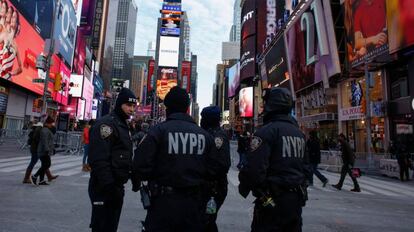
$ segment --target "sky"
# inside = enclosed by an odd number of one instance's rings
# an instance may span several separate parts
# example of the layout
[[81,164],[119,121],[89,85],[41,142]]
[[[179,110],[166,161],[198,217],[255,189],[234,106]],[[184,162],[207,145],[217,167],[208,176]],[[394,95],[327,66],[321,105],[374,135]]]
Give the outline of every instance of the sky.
[[[182,0],[182,9],[187,12],[190,23],[191,31],[190,47],[192,53],[198,56],[198,101],[200,109],[210,105],[212,101],[213,84],[216,76],[216,65],[221,63],[221,46],[222,42],[228,41],[233,17],[233,8],[234,0]],[[157,25],[157,19],[160,15],[159,11],[162,5],[163,0],[135,0],[138,7],[138,11],[135,42],[135,55],[146,55],[149,41],[156,41]]]

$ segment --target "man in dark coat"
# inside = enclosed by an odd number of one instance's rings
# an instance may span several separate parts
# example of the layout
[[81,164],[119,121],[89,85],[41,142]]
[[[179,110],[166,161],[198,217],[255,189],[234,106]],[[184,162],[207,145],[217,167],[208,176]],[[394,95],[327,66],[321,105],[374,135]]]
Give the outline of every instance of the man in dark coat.
[[307,149],[312,170],[312,175],[310,179],[309,180],[309,184],[313,186],[313,174],[315,174],[320,180],[323,184],[324,188],[328,182],[328,180],[325,176],[320,173],[318,169],[318,165],[321,161],[320,142],[317,136],[317,135],[316,131],[311,131],[309,140],[307,142]]

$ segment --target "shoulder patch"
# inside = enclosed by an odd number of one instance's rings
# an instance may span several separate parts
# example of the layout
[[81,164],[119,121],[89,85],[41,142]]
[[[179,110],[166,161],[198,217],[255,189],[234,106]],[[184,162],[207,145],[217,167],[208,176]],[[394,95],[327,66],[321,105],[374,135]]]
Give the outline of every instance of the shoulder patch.
[[105,124],[102,124],[100,127],[100,134],[102,139],[106,139],[107,138],[113,133],[113,128]]
[[224,143],[222,138],[220,137],[215,137],[214,141],[215,141],[216,148],[219,149],[222,147],[223,143]]
[[252,152],[256,150],[260,147],[262,143],[262,139],[260,137],[254,136],[253,136],[250,143],[250,148]]

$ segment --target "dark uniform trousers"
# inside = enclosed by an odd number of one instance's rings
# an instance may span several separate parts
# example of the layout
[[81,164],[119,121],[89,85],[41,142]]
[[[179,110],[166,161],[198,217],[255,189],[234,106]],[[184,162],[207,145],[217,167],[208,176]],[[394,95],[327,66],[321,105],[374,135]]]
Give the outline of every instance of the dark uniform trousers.
[[226,178],[222,180],[217,184],[215,193],[212,194],[208,194],[203,197],[204,199],[204,206],[206,206],[211,197],[214,197],[216,203],[217,209],[215,214],[205,214],[206,225],[204,231],[207,232],[218,232],[217,223],[216,225],[217,214],[219,210],[223,204],[227,195],[228,188],[227,187],[228,183]]
[[124,191],[123,187],[119,187],[123,194],[117,199],[113,199],[108,200],[107,194],[101,189],[94,186],[90,184],[89,187],[89,193],[92,204],[92,212],[90,228],[92,229],[92,232],[116,232],[118,227],[120,217],[122,209]]
[[154,197],[151,201],[151,205],[148,210],[145,222],[145,232],[198,232],[203,231],[203,217],[205,208],[203,207],[201,195],[193,193],[191,194],[181,193],[175,192],[177,193],[164,194]]
[[301,215],[302,211],[302,204],[301,195],[296,192],[285,192],[280,194],[276,199],[274,197],[275,207],[268,208],[270,207],[264,208],[261,204],[257,203],[255,204],[253,220],[251,228],[252,232],[302,232],[302,219]]

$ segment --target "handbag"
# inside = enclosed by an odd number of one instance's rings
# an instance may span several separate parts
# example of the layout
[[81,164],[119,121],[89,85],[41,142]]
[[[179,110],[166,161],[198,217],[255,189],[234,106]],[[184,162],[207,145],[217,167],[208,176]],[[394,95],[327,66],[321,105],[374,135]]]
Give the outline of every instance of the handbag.
[[361,177],[361,172],[360,168],[351,168],[351,173],[354,178],[358,178]]

